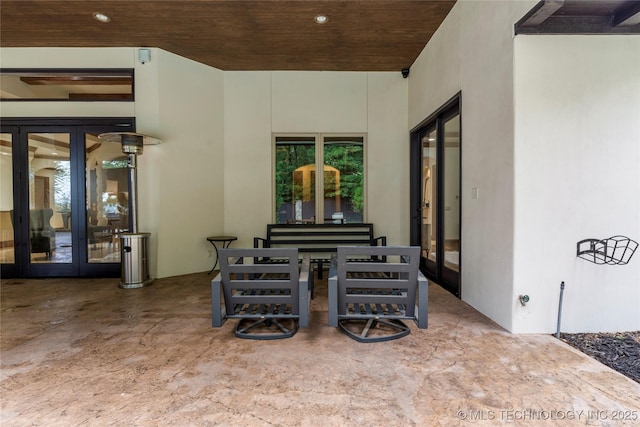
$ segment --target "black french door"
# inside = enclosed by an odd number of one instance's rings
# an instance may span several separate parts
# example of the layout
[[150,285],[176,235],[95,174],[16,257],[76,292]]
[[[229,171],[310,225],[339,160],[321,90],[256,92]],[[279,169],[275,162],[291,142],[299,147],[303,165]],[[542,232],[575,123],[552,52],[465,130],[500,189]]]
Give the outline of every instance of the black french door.
[[460,298],[461,221],[461,137],[460,94],[458,94],[411,132],[411,220],[410,235],[411,245],[421,246],[421,267],[426,276]]
[[0,262],[2,277],[42,277],[117,276],[120,272],[119,233],[128,229],[128,191],[127,168],[119,144],[105,143],[98,138],[99,133],[135,130],[133,118],[87,119],[3,119],[1,129],[0,156],[2,171],[0,206]]

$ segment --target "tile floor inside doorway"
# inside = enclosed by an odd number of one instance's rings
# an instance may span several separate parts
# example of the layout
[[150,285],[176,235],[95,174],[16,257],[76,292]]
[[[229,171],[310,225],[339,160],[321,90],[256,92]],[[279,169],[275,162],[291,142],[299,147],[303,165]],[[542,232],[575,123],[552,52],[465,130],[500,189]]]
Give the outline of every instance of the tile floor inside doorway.
[[[57,230],[55,240],[55,249],[49,259],[45,253],[35,253],[31,254],[31,262],[36,263],[70,263],[72,259],[72,251],[71,232]],[[88,244],[88,254],[90,263],[116,263],[120,262],[120,239],[115,235],[110,241],[104,241]],[[8,247],[0,248],[0,263],[14,263],[14,247]]]
[[429,328],[421,331],[412,324],[412,334],[396,341],[371,344],[358,343],[327,324],[326,281],[317,281],[310,326],[287,340],[265,341],[240,340],[233,336],[234,320],[215,330],[210,325],[210,275],[201,273],[161,279],[147,288],[123,290],[117,287],[118,279],[3,279],[1,290],[1,330],[0,425],[5,426],[96,426],[115,425],[138,426],[330,426],[581,425],[637,425],[640,407],[640,385],[548,335],[512,335],[436,285],[430,285]]

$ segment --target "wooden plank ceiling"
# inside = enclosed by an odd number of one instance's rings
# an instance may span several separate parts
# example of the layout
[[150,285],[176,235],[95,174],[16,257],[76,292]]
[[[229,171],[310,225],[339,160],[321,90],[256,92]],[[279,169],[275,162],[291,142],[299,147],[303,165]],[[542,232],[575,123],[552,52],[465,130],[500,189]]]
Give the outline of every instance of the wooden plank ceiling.
[[[344,71],[397,71],[410,67],[454,5],[455,0],[366,0],[296,1],[274,0],[250,1],[228,0],[81,0],[69,1],[33,0],[1,0],[0,5],[0,47],[157,47],[223,70],[311,70]],[[112,18],[109,23],[100,23],[93,18],[93,12],[100,12]],[[319,14],[325,14],[330,19],[324,24],[315,24],[314,17]]]

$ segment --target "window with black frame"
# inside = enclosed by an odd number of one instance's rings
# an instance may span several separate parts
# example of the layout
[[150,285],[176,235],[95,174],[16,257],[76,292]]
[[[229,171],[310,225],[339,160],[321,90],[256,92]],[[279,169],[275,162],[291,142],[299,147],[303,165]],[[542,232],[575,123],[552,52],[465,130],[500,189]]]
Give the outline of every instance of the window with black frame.
[[134,69],[0,69],[0,100],[12,102],[27,101],[116,101],[121,102],[134,100]]
[[[301,136],[275,136],[275,150],[274,181],[275,189],[275,223],[364,223],[365,199],[365,172],[364,163],[365,137],[361,135],[303,135]],[[322,179],[317,178],[317,170],[322,170]]]

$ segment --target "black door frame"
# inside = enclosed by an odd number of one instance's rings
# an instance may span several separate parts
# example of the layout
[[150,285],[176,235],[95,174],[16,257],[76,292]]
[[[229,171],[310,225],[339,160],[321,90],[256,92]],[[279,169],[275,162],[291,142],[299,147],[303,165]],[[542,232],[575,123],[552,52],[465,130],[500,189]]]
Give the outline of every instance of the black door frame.
[[[421,246],[422,238],[422,164],[423,160],[421,135],[424,131],[435,129],[436,133],[438,162],[437,175],[436,228],[437,247],[443,249],[437,251],[436,263],[421,257],[421,269],[427,278],[435,282],[459,298],[461,297],[461,282],[460,284],[462,250],[459,251],[459,272],[444,268],[444,184],[445,168],[444,155],[445,151],[444,142],[444,130],[443,123],[459,114],[462,124],[461,104],[461,93],[460,91],[441,107],[411,130],[410,137],[410,245]],[[460,176],[459,185],[462,186],[462,126],[460,126],[460,153],[459,166]],[[458,233],[460,240],[460,250],[462,246],[462,197],[460,197],[459,210],[460,223]],[[460,188],[457,194],[462,194]]]
[[[96,133],[120,131],[135,132],[135,118],[115,118],[18,118],[2,119],[2,133],[12,133],[13,196],[14,204],[14,232],[15,260],[14,264],[0,264],[0,274],[4,277],[117,277],[120,273],[120,263],[86,263],[87,255],[86,205],[85,196],[86,189],[84,137],[85,133]],[[70,138],[71,186],[72,201],[71,216],[81,220],[71,221],[71,230],[73,254],[72,263],[45,263],[39,264],[30,262],[28,220],[29,204],[28,195],[28,154],[27,133],[68,133]]]

